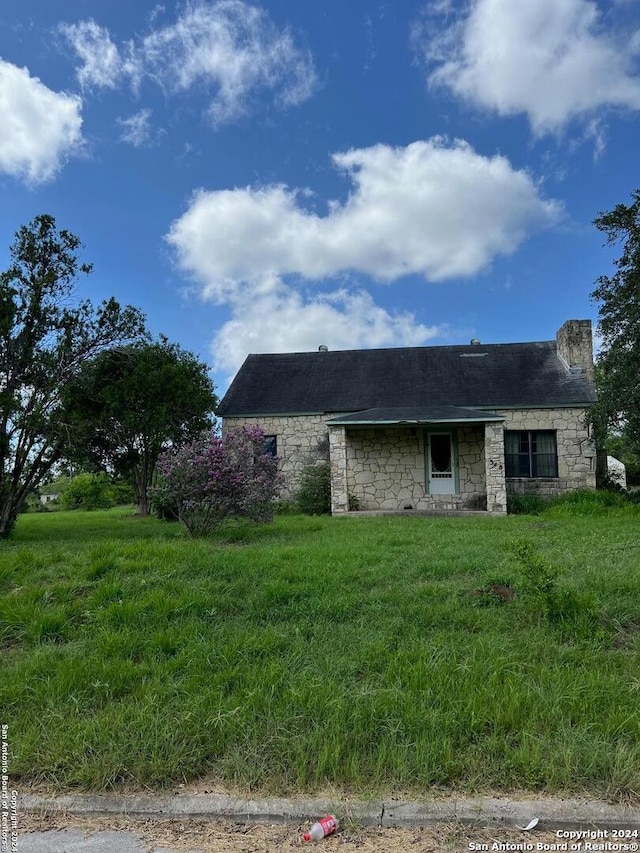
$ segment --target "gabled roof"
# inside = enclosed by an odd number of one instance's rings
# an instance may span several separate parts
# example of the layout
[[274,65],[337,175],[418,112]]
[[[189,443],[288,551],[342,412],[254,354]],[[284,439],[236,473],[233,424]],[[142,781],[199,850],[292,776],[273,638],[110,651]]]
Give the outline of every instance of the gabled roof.
[[512,408],[587,405],[595,400],[593,388],[583,374],[572,373],[557,355],[555,341],[527,343],[402,348],[249,355],[219,405],[217,414],[221,416],[316,413],[346,413],[378,408],[424,407]]

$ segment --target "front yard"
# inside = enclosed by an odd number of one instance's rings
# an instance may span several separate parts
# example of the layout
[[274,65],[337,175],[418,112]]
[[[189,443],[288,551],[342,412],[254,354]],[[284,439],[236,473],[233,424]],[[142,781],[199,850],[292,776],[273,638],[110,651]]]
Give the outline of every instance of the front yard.
[[2,645],[1,722],[7,725],[12,785],[43,784],[56,788],[163,787],[205,776],[228,786],[274,792],[312,791],[329,785],[352,791],[423,790],[432,785],[468,790],[536,790],[589,794],[620,799],[640,796],[640,509],[630,506],[581,516],[559,507],[542,515],[499,518],[314,518],[282,515],[272,526],[228,528],[211,541],[188,541],[178,525],[134,518],[126,511],[21,515],[14,538],[0,546],[0,641]]

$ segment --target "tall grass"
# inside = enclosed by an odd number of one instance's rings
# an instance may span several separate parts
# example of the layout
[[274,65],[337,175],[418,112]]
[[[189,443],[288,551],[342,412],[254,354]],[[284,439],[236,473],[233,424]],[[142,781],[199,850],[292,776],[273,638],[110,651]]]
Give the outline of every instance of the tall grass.
[[[560,513],[502,518],[278,518],[273,526],[230,526],[210,540],[187,540],[178,525],[129,517],[122,511],[21,516],[14,538],[0,546],[0,635],[3,647],[0,705],[9,733],[12,779],[67,788],[162,787],[206,775],[247,790],[290,791],[315,789],[328,783],[346,788],[423,790],[428,786],[586,792],[622,799],[640,793],[640,574],[637,570],[639,510],[615,509],[587,517]],[[535,560],[552,571],[555,615],[535,570]]]

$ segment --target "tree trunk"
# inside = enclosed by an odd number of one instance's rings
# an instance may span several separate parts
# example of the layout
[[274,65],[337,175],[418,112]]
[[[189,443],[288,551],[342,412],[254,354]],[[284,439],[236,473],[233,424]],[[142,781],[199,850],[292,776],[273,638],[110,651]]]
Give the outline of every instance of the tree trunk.
[[136,514],[142,517],[148,517],[150,514],[150,504],[148,496],[145,474],[144,470],[134,470],[134,488],[136,507]]
[[597,449],[596,466],[596,487],[601,489],[608,478],[608,463],[606,450],[599,448]]
[[17,509],[14,502],[10,496],[0,505],[0,539],[5,539],[10,535],[15,525],[17,518]]

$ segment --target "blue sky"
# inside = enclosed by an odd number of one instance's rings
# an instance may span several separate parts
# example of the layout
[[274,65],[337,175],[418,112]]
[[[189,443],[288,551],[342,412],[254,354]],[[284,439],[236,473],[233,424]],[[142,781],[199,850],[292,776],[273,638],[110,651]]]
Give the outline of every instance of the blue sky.
[[636,0],[542,0],[521,4],[508,0],[386,0],[324,0],[317,2],[218,0],[169,3],[80,0],[2,0],[0,20],[0,268],[7,267],[7,250],[18,227],[44,211],[80,237],[95,272],[79,284],[78,294],[98,301],[111,295],[146,312],[150,328],[195,352],[210,364],[220,393],[249,352],[392,346],[550,339],[565,319],[598,316],[589,296],[597,276],[610,271],[614,255],[591,223],[598,212],[627,201],[636,187],[640,122],[640,13]]

